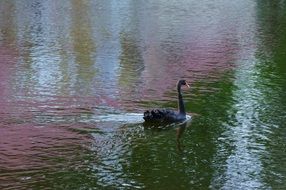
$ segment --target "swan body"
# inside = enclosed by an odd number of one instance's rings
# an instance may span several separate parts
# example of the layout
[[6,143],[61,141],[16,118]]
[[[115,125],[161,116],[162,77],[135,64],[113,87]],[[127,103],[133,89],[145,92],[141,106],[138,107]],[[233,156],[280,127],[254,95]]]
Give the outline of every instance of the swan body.
[[171,122],[182,121],[186,119],[186,115],[184,114],[180,114],[179,112],[171,110],[165,109],[154,109],[150,111],[148,110],[144,112],[144,116],[143,119],[147,122],[161,122],[159,123],[168,122],[168,123]]
[[165,109],[158,109],[148,110],[144,112],[143,120],[144,118],[145,122],[148,122],[165,123],[178,122],[183,121],[186,119],[186,115],[184,103],[181,91],[181,86],[184,85],[188,86],[189,87],[188,83],[184,80],[180,80],[177,82],[178,100],[178,111],[171,110]]

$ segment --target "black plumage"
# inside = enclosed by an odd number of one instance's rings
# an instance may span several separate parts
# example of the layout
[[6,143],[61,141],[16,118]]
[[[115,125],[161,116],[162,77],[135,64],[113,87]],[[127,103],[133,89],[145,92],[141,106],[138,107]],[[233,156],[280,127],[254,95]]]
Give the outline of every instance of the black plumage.
[[178,111],[176,111],[165,109],[158,109],[148,110],[144,112],[143,120],[144,118],[145,122],[148,122],[164,123],[177,122],[182,121],[186,119],[186,115],[184,103],[183,98],[181,92],[181,86],[184,85],[188,86],[189,87],[188,83],[184,80],[180,80],[177,82],[178,100]]

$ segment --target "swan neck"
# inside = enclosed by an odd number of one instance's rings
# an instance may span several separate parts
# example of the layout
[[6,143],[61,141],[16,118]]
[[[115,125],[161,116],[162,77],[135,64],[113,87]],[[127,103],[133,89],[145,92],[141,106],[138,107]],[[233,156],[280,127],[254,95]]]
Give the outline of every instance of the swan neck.
[[185,112],[185,108],[183,99],[181,91],[181,85],[179,84],[177,85],[178,97],[178,105],[179,113],[183,114],[187,114]]

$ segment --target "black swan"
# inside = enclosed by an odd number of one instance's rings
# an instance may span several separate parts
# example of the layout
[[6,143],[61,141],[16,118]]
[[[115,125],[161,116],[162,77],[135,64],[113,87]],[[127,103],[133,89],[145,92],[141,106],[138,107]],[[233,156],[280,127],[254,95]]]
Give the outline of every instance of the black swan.
[[160,109],[148,110],[144,112],[144,114],[143,118],[147,123],[151,122],[162,123],[167,123],[184,121],[186,119],[186,115],[184,103],[181,91],[181,86],[184,85],[185,85],[190,88],[189,84],[184,80],[180,80],[177,82],[178,100],[178,111],[169,110],[165,109]]

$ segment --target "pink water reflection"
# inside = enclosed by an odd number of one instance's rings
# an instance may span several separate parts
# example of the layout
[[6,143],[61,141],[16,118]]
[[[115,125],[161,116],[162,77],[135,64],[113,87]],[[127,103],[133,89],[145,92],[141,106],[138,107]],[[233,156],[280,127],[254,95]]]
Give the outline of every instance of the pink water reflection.
[[[1,166],[3,171],[10,170],[20,170],[33,169],[44,167],[49,167],[49,161],[46,159],[61,157],[61,153],[66,156],[65,154],[72,154],[72,149],[67,147],[72,146],[75,143],[80,143],[84,138],[77,134],[65,129],[69,126],[61,126],[63,127],[48,125],[50,126],[41,126],[37,124],[30,124],[10,124],[9,127],[1,127],[0,130],[1,137],[0,140],[0,151],[3,153],[1,157]],[[65,151],[62,153],[59,150]]]
[[[236,28],[243,28],[244,24],[243,18],[238,18],[236,23],[228,16],[233,10],[225,10],[224,14],[213,13],[212,17],[206,17],[200,12],[194,17],[189,14],[189,21],[178,13],[173,15],[173,23],[169,27],[168,15],[159,16],[151,8],[147,8],[145,12],[141,10],[137,13],[132,11],[137,5],[121,5],[124,11],[118,10],[108,3],[103,3],[101,10],[91,2],[77,3],[66,2],[64,3],[42,3],[41,6],[32,8],[21,3],[15,4],[15,23],[9,23],[12,28],[18,28],[14,37],[18,45],[14,52],[20,52],[19,57],[13,57],[18,64],[8,76],[13,78],[10,82],[10,86],[5,88],[13,89],[13,99],[18,103],[24,101],[36,109],[46,103],[46,108],[55,106],[74,107],[96,107],[104,105],[113,109],[142,110],[137,107],[136,101],[146,100],[169,99],[166,93],[174,91],[176,81],[180,78],[185,78],[193,83],[199,80],[208,78],[212,80],[225,71],[233,68],[234,62],[242,56],[240,51],[242,43],[238,40],[240,33]],[[107,14],[112,11],[113,16],[101,18],[101,22],[91,20],[90,16],[96,17]],[[132,22],[135,28],[126,29],[127,25],[124,21]],[[66,19],[61,22],[54,16],[65,16]],[[49,14],[56,11],[56,15]],[[98,11],[92,11],[91,7]],[[187,7],[190,3],[185,2]],[[66,7],[71,9],[60,9]]]

